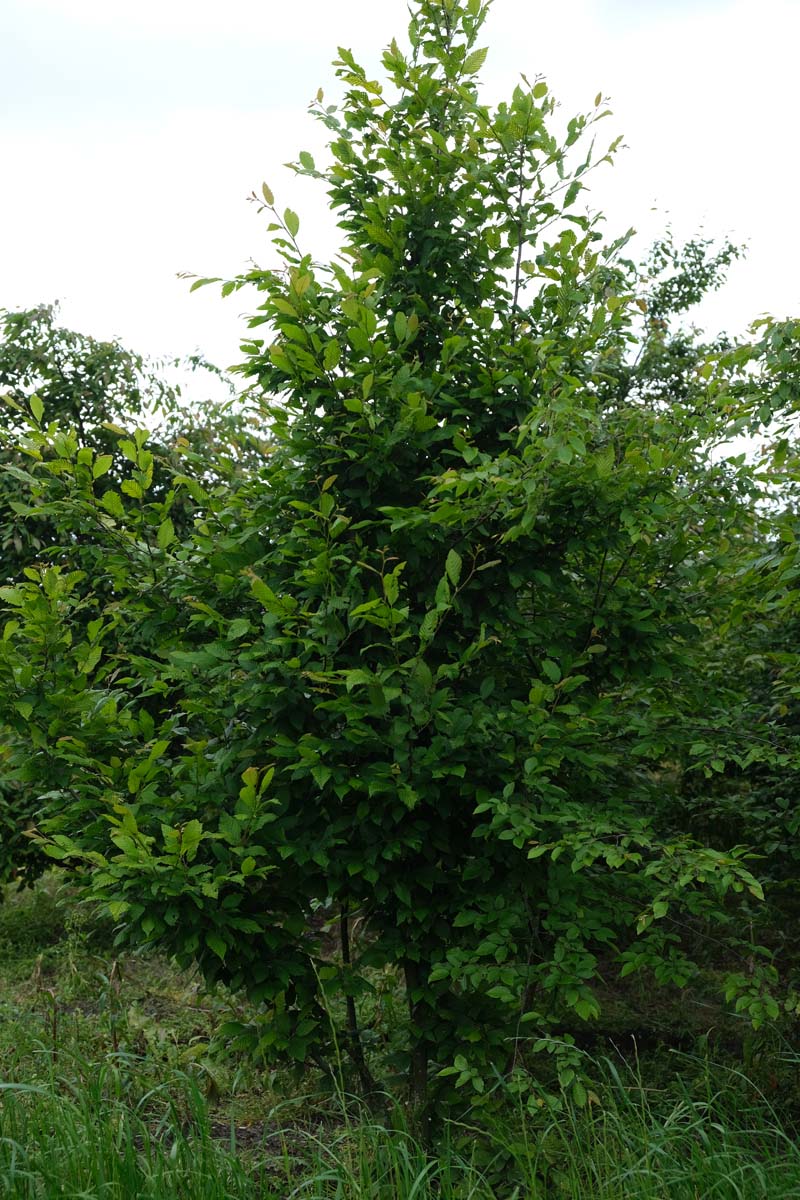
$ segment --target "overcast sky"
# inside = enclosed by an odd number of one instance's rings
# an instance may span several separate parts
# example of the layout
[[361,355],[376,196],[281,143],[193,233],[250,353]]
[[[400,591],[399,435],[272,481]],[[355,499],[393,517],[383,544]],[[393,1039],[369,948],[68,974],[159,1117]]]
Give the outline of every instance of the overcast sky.
[[[301,215],[301,243],[318,257],[329,257],[337,244],[322,188],[293,176],[280,165],[305,148],[320,155],[322,132],[305,111],[319,85],[335,93],[331,61],[338,43],[372,67],[392,36],[405,37],[407,6],[402,0],[0,0],[0,308],[61,299],[64,323],[156,356],[201,351],[224,366],[236,360],[247,302],[242,292],[223,302],[210,288],[191,295],[180,271],[223,276],[271,259],[265,224],[245,197],[264,180]],[[614,169],[594,177],[592,203],[605,211],[613,234],[634,225],[648,241],[669,219],[680,237],[700,230],[749,242],[749,259],[734,268],[728,289],[702,313],[707,325],[737,331],[762,312],[800,316],[800,282],[797,48],[800,44],[800,0],[514,0],[496,0],[482,40],[492,48],[484,72],[487,99],[500,100],[524,74],[544,74],[567,113],[589,107],[600,89],[609,97],[615,114],[604,122],[604,135],[624,134],[627,147]]]

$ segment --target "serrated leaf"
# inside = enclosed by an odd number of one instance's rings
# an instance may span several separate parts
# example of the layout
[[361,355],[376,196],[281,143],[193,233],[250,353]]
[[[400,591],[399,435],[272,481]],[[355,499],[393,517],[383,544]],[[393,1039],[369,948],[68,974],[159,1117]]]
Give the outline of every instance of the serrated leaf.
[[462,560],[460,555],[452,548],[448,553],[446,561],[446,573],[453,587],[457,587],[459,582],[462,568]]
[[467,75],[472,75],[478,72],[484,64],[488,53],[488,46],[475,51],[468,55],[463,64],[463,73]]
[[113,463],[113,455],[98,455],[93,464],[92,471],[92,479],[98,479],[108,472]]
[[599,478],[605,478],[609,476],[614,469],[616,458],[614,447],[609,445],[599,452],[594,461],[595,469]]
[[100,645],[87,648],[84,656],[79,658],[78,663],[79,669],[82,674],[87,675],[91,673],[101,657],[102,649]]
[[265,182],[262,185],[262,194],[266,203],[270,206],[274,206],[275,200],[274,195],[272,191]]
[[427,613],[423,619],[420,628],[419,635],[421,642],[427,642],[431,640],[435,633],[438,623],[438,616],[437,612],[432,610]]
[[293,210],[287,208],[284,213],[284,223],[290,235],[294,238],[296,237],[300,226],[299,218]]
[[107,491],[100,499],[100,503],[103,508],[114,517],[125,518],[125,510],[121,501],[119,494],[113,491]]
[[383,577],[383,588],[386,599],[391,606],[397,601],[399,593],[399,584],[396,574],[391,574]]
[[554,683],[558,683],[561,678],[561,671],[559,667],[554,661],[548,659],[544,659],[541,665],[542,672]]

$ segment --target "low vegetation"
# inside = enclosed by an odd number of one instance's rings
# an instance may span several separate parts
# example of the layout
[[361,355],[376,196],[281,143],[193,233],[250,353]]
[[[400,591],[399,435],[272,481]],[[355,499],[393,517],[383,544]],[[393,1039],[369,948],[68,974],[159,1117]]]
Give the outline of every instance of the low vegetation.
[[293,1196],[369,1200],[556,1200],[694,1199],[699,1196],[781,1199],[800,1195],[796,1057],[774,1033],[751,1040],[744,1053],[723,1011],[705,1012],[706,1019],[721,1022],[719,1033],[693,1039],[689,1054],[679,1012],[636,993],[616,999],[616,1030],[595,1039],[591,1053],[581,1051],[577,1066],[591,1091],[587,1105],[579,1108],[558,1084],[548,1060],[532,1064],[533,1092],[520,1099],[498,1086],[492,1106],[465,1106],[436,1133],[435,1145],[422,1147],[403,1107],[389,1101],[379,1117],[344,1090],[344,1080],[271,1071],[227,1050],[219,1034],[234,1007],[243,1018],[246,1000],[201,987],[197,974],[178,975],[169,962],[147,954],[116,953],[110,926],[49,874],[31,891],[11,894],[0,911],[2,1005],[0,1015],[0,1194],[12,1200],[38,1200],[42,1197],[143,1198],[154,1200],[283,1200]]

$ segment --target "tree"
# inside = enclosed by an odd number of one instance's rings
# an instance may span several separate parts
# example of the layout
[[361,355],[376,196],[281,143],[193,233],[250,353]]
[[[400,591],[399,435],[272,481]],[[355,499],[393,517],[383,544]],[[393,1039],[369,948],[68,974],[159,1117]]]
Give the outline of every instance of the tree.
[[[75,429],[81,445],[94,451],[104,470],[97,475],[99,493],[110,483],[131,482],[132,463],[117,452],[121,434],[134,423],[149,429],[153,463],[152,495],[167,492],[173,476],[183,470],[229,486],[256,468],[266,450],[266,432],[250,412],[229,404],[182,396],[180,386],[167,382],[165,364],[153,364],[122,346],[118,341],[104,342],[60,325],[57,305],[42,305],[25,311],[0,310],[0,393],[5,401],[5,418],[0,436],[0,460],[3,466],[0,497],[0,543],[5,578],[14,578],[54,542],[54,531],[26,510],[29,457],[13,447],[26,423],[20,414],[30,412],[31,400],[45,420]],[[226,384],[232,400],[234,386],[221,370],[198,358],[178,365],[213,375]],[[173,519],[189,528],[194,515],[188,493],[180,510],[173,509]]]
[[[24,769],[48,788],[54,814],[43,826],[51,856],[90,867],[90,890],[108,903],[126,935],[156,942],[260,1003],[262,1017],[237,1035],[255,1051],[326,1064],[335,1038],[369,1091],[380,1055],[360,1030],[359,1009],[379,967],[402,977],[410,1015],[400,1043],[386,1047],[384,1069],[403,1068],[418,1111],[425,1112],[431,1080],[483,1089],[491,1070],[513,1070],[521,1035],[597,1014],[593,985],[601,956],[681,982],[689,970],[684,949],[662,921],[669,910],[714,913],[728,891],[760,893],[738,850],[718,850],[658,826],[671,756],[682,748],[698,650],[731,597],[710,582],[731,572],[731,548],[748,512],[753,474],[713,454],[751,410],[727,388],[723,359],[666,337],[664,320],[684,303],[674,253],[642,276],[577,204],[596,160],[585,144],[606,112],[601,98],[558,139],[551,130],[555,104],[542,80],[520,87],[494,112],[480,103],[476,80],[486,55],[477,42],[488,7],[479,0],[417,0],[406,55],[394,41],[383,57],[393,99],[342,49],[335,68],[346,90],[342,107],[314,106],[331,135],[332,166],[322,170],[303,152],[295,169],[325,182],[346,241],[337,260],[320,267],[301,246],[299,218],[262,190],[281,267],[247,272],[226,289],[255,286],[261,295],[242,371],[260,394],[278,444],[260,473],[236,489],[196,492],[202,516],[180,538],[170,515],[185,480],[160,497],[147,495],[147,439],[139,434],[128,450],[143,501],[112,488],[99,511],[91,482],[95,461],[73,434],[31,430],[25,446],[33,456],[60,450],[39,482],[39,511],[67,528],[90,525],[96,554],[90,594],[57,566],[1,593],[13,613],[0,656],[2,716],[34,740]],[[693,278],[712,286],[726,262],[701,246]],[[325,957],[319,914],[338,922],[341,953]]]
[[[13,581],[51,560],[80,572],[98,588],[97,554],[102,552],[80,520],[74,524],[68,543],[63,542],[64,527],[52,517],[32,511],[29,494],[31,455],[17,445],[30,413],[75,430],[85,454],[92,454],[92,491],[99,504],[118,487],[135,500],[138,486],[123,430],[132,423],[151,428],[149,464],[144,474],[151,497],[167,494],[176,474],[199,477],[208,485],[231,487],[256,468],[266,450],[266,434],[246,411],[205,401],[183,400],[179,388],[166,382],[162,372],[117,342],[102,342],[59,325],[57,306],[41,306],[27,310],[0,312],[0,394],[4,399],[4,426],[0,434],[0,545],[4,582]],[[26,835],[40,807],[35,792],[9,774],[0,780],[0,882],[11,878],[30,882],[47,864],[39,849]],[[197,513],[197,502],[186,489],[170,513],[178,530],[189,530]],[[0,759],[12,758],[10,730],[0,733]],[[59,462],[59,445],[51,447],[49,470]],[[26,754],[27,736],[23,726],[19,753]],[[199,360],[194,366],[216,371]]]

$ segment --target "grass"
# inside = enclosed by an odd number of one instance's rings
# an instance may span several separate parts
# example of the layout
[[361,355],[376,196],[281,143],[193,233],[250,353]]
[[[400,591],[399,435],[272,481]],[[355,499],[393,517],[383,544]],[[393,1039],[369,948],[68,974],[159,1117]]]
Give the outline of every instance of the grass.
[[708,1102],[682,1098],[668,1106],[652,1106],[640,1086],[633,1087],[606,1065],[603,1105],[588,1114],[568,1107],[545,1123],[526,1129],[516,1124],[513,1137],[499,1127],[478,1131],[460,1123],[446,1129],[436,1154],[427,1154],[405,1128],[340,1117],[338,1124],[308,1128],[275,1120],[256,1145],[239,1146],[237,1128],[219,1129],[195,1080],[184,1077],[131,1101],[124,1077],[136,1065],[120,1061],[99,1065],[75,1086],[56,1076],[49,1085],[8,1084],[0,1086],[0,1195],[11,1200],[40,1200],[64,1196],[73,1200],[286,1200],[293,1197],[345,1200],[538,1200],[563,1196],[580,1200],[695,1200],[698,1196],[726,1200],[783,1200],[800,1196],[800,1148],[762,1103],[746,1114],[730,1112],[731,1095],[719,1091]]
[[108,929],[73,905],[61,905],[52,879],[0,907],[0,1198],[12,1200],[458,1200],[800,1200],[800,1147],[788,1116],[797,1106],[796,1062],[773,1062],[768,1075],[778,1081],[769,1096],[735,1063],[713,1065],[705,1056],[673,1053],[626,1062],[607,1048],[585,1063],[594,1085],[590,1102],[580,1108],[534,1084],[526,1105],[509,1098],[445,1123],[432,1152],[420,1146],[397,1108],[381,1123],[334,1093],[311,1094],[312,1081],[265,1073],[243,1059],[222,1060],[211,1051],[212,1032],[229,1011],[231,999],[202,992],[195,980],[154,957],[113,958]]

